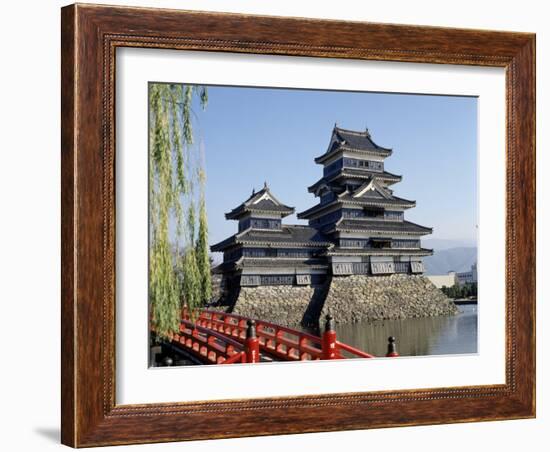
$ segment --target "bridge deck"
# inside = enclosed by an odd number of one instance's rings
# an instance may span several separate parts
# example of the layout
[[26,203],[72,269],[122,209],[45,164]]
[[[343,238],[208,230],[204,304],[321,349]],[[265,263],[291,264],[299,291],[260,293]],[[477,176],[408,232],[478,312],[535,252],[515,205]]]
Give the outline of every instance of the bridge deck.
[[[322,338],[306,332],[265,321],[249,319],[243,316],[206,309],[195,313],[191,313],[183,309],[179,333],[173,336],[171,345],[186,351],[205,364],[223,364],[261,362],[277,360],[291,361],[357,358],[373,358],[374,356],[337,340],[332,323],[328,324]],[[394,353],[386,356],[398,356]]]

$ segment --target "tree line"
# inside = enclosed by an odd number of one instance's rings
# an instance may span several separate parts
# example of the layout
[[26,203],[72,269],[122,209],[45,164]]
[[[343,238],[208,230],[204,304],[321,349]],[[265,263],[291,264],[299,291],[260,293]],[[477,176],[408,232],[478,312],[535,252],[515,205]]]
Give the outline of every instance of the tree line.
[[477,297],[477,283],[466,283],[461,285],[460,284],[456,284],[450,287],[443,286],[441,289],[444,294],[450,298],[455,299],[459,299],[473,297]]

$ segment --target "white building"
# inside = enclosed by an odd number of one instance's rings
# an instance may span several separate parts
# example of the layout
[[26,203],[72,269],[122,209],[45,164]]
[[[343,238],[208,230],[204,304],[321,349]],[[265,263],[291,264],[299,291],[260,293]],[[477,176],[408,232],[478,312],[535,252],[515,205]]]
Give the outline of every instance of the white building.
[[467,272],[463,272],[459,273],[456,274],[458,284],[462,285],[468,283],[477,283],[477,263],[475,263],[471,266],[471,270]]
[[444,275],[428,275],[427,277],[436,287],[440,289],[443,287],[451,287],[458,283],[457,272],[451,271]]

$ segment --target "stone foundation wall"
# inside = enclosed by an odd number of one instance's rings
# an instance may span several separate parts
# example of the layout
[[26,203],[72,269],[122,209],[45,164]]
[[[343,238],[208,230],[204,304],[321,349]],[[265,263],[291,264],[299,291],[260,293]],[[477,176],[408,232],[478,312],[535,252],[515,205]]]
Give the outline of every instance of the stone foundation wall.
[[441,292],[427,277],[415,275],[367,276],[359,275],[339,277],[334,276],[321,286],[289,286],[285,285],[273,286],[242,287],[233,305],[225,307],[236,314],[289,326],[301,324],[315,324],[329,312],[339,324],[369,320],[414,318],[457,314],[458,310],[454,303]]
[[334,316],[335,320],[342,323],[355,322],[365,320],[392,319],[399,319],[419,317],[426,317],[457,314],[458,310],[452,301],[448,298],[425,276],[394,274],[396,275],[374,277],[361,275],[357,275],[341,277],[333,277],[331,285],[322,310],[321,315],[329,313]]
[[311,323],[317,320],[327,291],[324,286],[305,286],[275,285],[274,286],[242,287],[231,312],[236,314],[284,325],[297,325],[303,323]]

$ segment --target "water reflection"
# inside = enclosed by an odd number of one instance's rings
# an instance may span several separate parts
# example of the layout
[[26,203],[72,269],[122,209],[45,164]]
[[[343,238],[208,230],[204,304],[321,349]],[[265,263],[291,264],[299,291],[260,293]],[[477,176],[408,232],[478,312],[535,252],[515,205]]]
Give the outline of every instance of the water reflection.
[[418,318],[399,320],[384,320],[336,325],[337,336],[339,340],[378,356],[384,356],[387,348],[387,338],[394,335],[397,339],[397,350],[401,356],[412,356],[473,353],[477,353],[477,305],[465,305],[459,307],[461,312],[455,316]]

